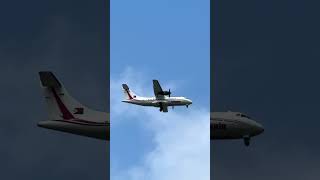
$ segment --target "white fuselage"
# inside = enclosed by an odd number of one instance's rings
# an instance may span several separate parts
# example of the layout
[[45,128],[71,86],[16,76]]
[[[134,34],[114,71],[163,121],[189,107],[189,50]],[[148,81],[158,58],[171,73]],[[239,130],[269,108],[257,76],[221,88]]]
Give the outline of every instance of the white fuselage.
[[161,99],[157,99],[154,97],[136,97],[132,99],[121,101],[124,102],[139,105],[144,106],[148,106],[159,107],[161,103],[165,104],[168,106],[187,106],[193,103],[192,102],[192,101],[184,97],[169,97],[165,96]]
[[44,128],[56,130],[70,133],[84,136],[91,137],[104,140],[109,140],[110,138],[110,123],[108,122],[103,122],[103,123],[91,121],[81,121],[74,119],[76,120],[52,120],[42,121],[38,123],[38,126]]
[[260,134],[264,131],[262,125],[253,120],[249,117],[243,114],[234,112],[212,112],[211,114],[210,121],[211,139],[239,139],[247,137],[249,138]]

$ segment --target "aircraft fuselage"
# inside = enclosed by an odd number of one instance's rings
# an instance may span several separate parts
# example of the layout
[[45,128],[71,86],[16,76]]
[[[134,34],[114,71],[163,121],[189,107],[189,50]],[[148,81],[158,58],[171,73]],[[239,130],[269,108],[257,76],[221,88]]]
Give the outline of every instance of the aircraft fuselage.
[[212,140],[227,139],[242,139],[242,137],[245,141],[246,145],[249,145],[249,142],[250,138],[258,135],[262,133],[264,130],[262,125],[253,120],[249,117],[241,113],[231,112],[213,112],[212,114],[211,112],[210,123],[210,137]]
[[163,99],[157,99],[154,97],[141,97],[128,100],[124,100],[121,102],[124,102],[137,105],[145,106],[149,106],[160,107],[160,104],[163,103],[167,105],[168,106],[187,106],[193,103],[192,102],[192,101],[184,97],[167,97],[165,95]]
[[38,124],[39,127],[47,128],[48,129],[57,130],[74,134],[90,137],[105,140],[109,140],[110,138],[110,124],[109,122],[97,123],[99,122],[76,120],[54,120],[40,121]]

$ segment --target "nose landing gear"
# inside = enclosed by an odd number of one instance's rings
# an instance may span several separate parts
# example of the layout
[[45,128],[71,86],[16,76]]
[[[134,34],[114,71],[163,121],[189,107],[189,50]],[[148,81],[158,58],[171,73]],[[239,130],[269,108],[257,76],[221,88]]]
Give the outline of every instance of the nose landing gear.
[[245,146],[249,146],[250,144],[250,136],[246,136],[242,139],[244,139],[244,142]]

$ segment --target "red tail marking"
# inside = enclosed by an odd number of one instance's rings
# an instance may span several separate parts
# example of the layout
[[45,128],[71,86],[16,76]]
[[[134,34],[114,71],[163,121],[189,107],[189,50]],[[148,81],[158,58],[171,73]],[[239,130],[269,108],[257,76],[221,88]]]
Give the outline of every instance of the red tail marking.
[[66,120],[75,119],[74,117],[67,108],[60,98],[57,94],[54,88],[52,88],[52,91],[53,93],[59,108],[62,114],[63,119]]
[[130,91],[126,89],[125,91],[126,91],[128,95],[130,100],[134,99],[133,98],[129,92]]

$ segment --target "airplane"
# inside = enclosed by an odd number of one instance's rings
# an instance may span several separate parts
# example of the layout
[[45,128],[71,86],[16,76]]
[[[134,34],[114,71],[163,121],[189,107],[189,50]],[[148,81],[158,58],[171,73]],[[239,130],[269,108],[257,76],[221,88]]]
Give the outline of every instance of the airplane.
[[176,106],[186,106],[188,109],[188,106],[192,104],[191,100],[184,97],[171,97],[171,91],[163,91],[158,80],[153,80],[153,86],[155,97],[142,97],[137,95],[129,89],[128,85],[126,84],[122,84],[123,90],[124,90],[125,100],[122,100],[122,102],[138,105],[143,106],[148,106],[159,107],[160,112],[168,112],[168,106],[172,106],[173,109],[175,105]]
[[213,140],[236,139],[243,139],[246,146],[250,146],[250,138],[258,135],[265,131],[264,130],[263,126],[255,121],[250,117],[242,113],[238,112],[233,112],[230,111],[226,112],[211,112],[210,117],[210,139]]
[[48,111],[48,120],[38,122],[37,126],[44,128],[85,136],[108,141],[110,140],[110,121],[109,114],[105,112],[101,112],[93,110],[83,105],[72,97],[58,80],[52,72],[48,71],[41,71],[39,73],[41,85],[44,93],[44,96]]

